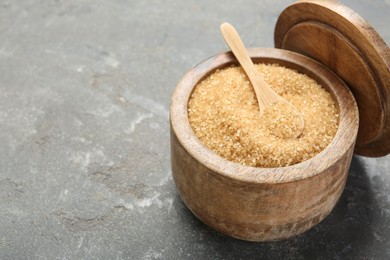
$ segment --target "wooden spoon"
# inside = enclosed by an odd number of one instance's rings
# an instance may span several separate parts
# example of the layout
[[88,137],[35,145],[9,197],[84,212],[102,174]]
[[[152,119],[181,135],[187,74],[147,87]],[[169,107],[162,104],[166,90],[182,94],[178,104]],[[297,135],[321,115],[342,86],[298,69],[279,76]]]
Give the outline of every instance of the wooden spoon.
[[251,59],[248,54],[244,45],[239,35],[233,26],[228,23],[223,23],[220,28],[220,29],[225,41],[243,68],[249,79],[254,89],[259,104],[260,116],[268,109],[272,107],[275,109],[283,108],[284,111],[277,111],[278,116],[281,116],[288,119],[285,125],[275,124],[268,124],[269,127],[272,133],[282,138],[287,138],[298,137],[302,134],[304,127],[304,121],[302,116],[298,109],[275,92],[263,78],[262,74],[257,71]]

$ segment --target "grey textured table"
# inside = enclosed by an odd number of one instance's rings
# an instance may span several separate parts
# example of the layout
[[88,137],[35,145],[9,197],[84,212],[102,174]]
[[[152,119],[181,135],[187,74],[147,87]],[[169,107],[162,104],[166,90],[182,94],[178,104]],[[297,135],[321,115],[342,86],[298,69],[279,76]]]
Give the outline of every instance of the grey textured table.
[[[248,1],[169,1],[83,0],[9,1],[1,0],[0,5],[0,259],[246,259],[257,258],[388,259],[390,255],[390,156],[377,159],[354,157],[345,191],[333,212],[320,224],[306,233],[290,240],[270,243],[254,243],[236,240],[217,233],[198,221],[187,209],[178,196],[171,176],[169,138],[169,105],[171,92],[183,74],[194,65],[212,55],[227,50],[219,32],[219,24],[226,20],[237,26],[247,46],[273,47],[273,31],[277,16],[291,1],[252,0]],[[373,25],[388,43],[390,42],[390,0],[347,0],[343,2],[355,9]]]

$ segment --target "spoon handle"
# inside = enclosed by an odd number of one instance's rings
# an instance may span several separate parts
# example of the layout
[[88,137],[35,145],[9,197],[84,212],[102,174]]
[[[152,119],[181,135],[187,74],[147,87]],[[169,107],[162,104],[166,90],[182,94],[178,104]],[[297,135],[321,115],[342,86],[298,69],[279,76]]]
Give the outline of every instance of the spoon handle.
[[256,94],[260,109],[260,113],[263,113],[265,108],[280,100],[280,96],[265,82],[261,74],[256,69],[251,59],[248,54],[244,45],[240,37],[234,27],[228,23],[223,23],[220,28],[220,29],[225,41],[230,48],[241,65],[246,73],[249,79],[252,84]]

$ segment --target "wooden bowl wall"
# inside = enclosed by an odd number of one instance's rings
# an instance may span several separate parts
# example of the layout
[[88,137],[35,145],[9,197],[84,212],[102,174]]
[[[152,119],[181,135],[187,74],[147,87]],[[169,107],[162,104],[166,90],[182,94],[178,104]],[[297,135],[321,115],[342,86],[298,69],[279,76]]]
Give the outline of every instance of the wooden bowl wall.
[[222,158],[203,146],[194,133],[189,123],[187,111],[190,95],[198,82],[217,69],[236,63],[234,56],[230,52],[220,54],[201,63],[187,73],[182,79],[172,95],[170,111],[172,173],[178,191],[185,204],[199,219],[211,227],[227,235],[244,240],[257,241],[279,240],[297,235],[311,228],[325,218],[334,207],[344,189],[358,131],[358,110],[354,97],[341,79],[328,69],[311,59],[292,52],[277,49],[258,48],[247,50],[255,63],[277,63],[305,74],[316,80],[333,95],[334,99],[340,110],[339,128],[331,144],[315,157],[295,165],[278,168],[257,168],[240,165]]

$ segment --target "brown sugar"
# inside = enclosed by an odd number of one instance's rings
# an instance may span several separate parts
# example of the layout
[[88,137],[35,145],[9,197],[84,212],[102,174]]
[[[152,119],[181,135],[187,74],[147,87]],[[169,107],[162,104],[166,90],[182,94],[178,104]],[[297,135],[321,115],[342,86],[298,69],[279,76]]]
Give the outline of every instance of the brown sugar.
[[[196,135],[205,146],[219,155],[231,161],[245,165],[257,167],[282,167],[298,163],[311,158],[323,150],[332,140],[338,128],[339,111],[330,94],[316,82],[308,76],[275,64],[257,64],[256,67],[263,75],[268,84],[280,95],[297,108],[304,118],[305,127],[301,135],[297,138],[291,138],[290,131],[295,131],[291,127],[291,118],[279,114],[284,109],[282,104],[276,103],[274,107],[268,109],[260,116],[257,100],[253,88],[241,67],[233,66],[218,70],[207,77],[196,86],[191,96],[188,106],[189,121]],[[285,124],[289,127],[279,127]]]
[[270,133],[275,136],[285,139],[290,138],[299,137],[302,132],[304,128],[304,124],[303,117],[301,117],[300,112],[293,105],[289,104],[284,101],[279,101],[274,103],[269,107],[266,108],[261,116],[263,124],[267,127]]

